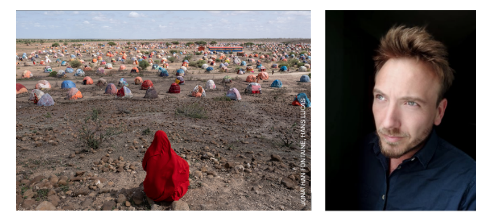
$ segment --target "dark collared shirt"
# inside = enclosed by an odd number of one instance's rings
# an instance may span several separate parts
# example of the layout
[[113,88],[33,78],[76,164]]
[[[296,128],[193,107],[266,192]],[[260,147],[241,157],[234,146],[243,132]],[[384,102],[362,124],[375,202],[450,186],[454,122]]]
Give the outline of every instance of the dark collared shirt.
[[411,158],[405,160],[388,176],[389,160],[381,154],[378,137],[375,132],[368,136],[363,145],[360,165],[359,190],[358,198],[360,209],[365,210],[476,210],[476,164],[474,160],[463,152],[437,136],[436,131],[432,130],[423,147]]

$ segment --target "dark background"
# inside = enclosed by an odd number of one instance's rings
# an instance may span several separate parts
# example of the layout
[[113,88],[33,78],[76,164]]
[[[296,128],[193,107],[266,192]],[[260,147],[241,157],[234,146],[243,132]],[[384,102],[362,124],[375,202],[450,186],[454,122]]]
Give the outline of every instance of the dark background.
[[463,151],[475,160],[476,156],[476,11],[326,11],[326,72],[326,155],[326,210],[350,210],[355,209],[355,195],[354,180],[356,176],[357,155],[356,150],[359,141],[365,136],[375,130],[375,126],[372,111],[372,91],[374,84],[374,77],[375,67],[372,59],[379,44],[379,40],[393,25],[420,26],[427,26],[427,31],[446,46],[449,54],[448,58],[450,66],[455,70],[455,79],[450,89],[445,96],[449,101],[441,124],[435,128],[439,136]]

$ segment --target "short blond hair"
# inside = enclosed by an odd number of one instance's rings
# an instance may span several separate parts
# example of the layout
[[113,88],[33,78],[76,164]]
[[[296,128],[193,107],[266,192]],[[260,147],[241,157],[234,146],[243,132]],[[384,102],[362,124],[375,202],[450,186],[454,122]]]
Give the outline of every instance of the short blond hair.
[[416,59],[417,61],[422,60],[430,64],[440,80],[440,85],[441,85],[437,101],[437,106],[444,97],[444,95],[448,90],[452,84],[454,77],[454,70],[449,65],[447,59],[448,53],[444,44],[436,40],[426,31],[425,27],[407,27],[403,25],[398,26],[392,26],[385,36],[380,39],[380,44],[377,50],[377,55],[373,57],[375,63],[376,71],[375,77],[386,61],[392,58],[408,57]]

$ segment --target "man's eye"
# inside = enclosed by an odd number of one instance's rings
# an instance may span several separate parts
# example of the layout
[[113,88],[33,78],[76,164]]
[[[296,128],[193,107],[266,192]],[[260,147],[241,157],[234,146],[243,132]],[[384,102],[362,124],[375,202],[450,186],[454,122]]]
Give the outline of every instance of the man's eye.
[[413,101],[407,101],[407,105],[412,106],[417,106],[417,103]]
[[383,96],[378,94],[378,95],[375,96],[376,98],[380,100],[384,100],[384,97]]

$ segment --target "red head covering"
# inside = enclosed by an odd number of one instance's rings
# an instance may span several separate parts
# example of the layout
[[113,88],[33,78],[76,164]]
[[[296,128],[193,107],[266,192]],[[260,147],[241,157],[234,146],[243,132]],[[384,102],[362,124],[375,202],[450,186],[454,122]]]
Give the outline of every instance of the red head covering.
[[146,195],[154,201],[176,201],[183,197],[188,190],[189,182],[189,167],[187,162],[176,154],[174,150],[173,150],[165,132],[160,130],[158,130],[155,134],[154,140],[146,152],[142,162],[143,168],[147,173],[143,184]]

